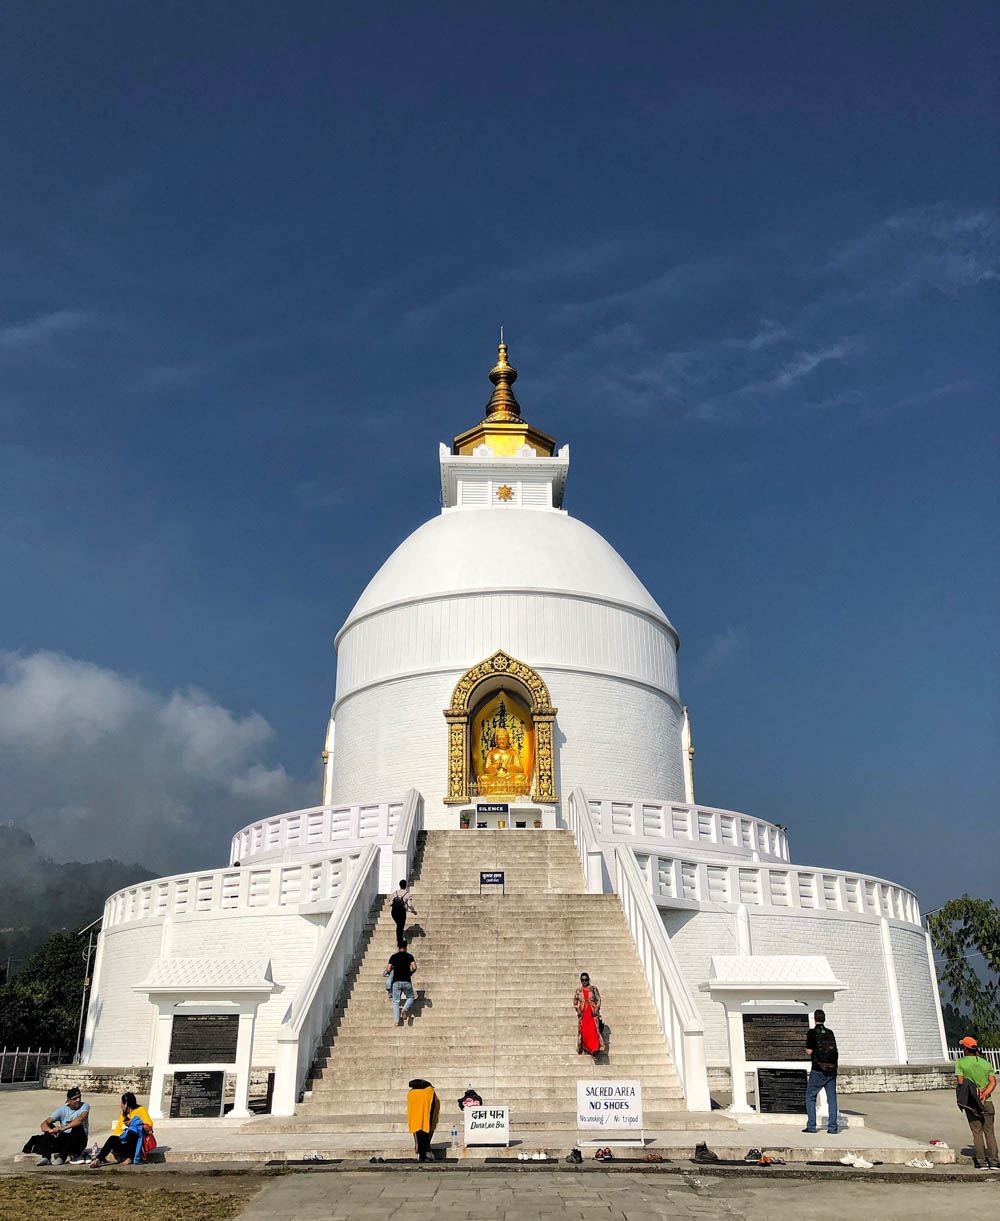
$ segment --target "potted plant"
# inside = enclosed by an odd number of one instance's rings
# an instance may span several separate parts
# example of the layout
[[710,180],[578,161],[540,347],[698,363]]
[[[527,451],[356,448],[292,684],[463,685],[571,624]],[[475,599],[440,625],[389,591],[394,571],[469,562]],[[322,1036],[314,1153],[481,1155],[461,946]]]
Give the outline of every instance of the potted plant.
[[469,829],[471,826],[471,812],[465,811],[460,814],[460,825],[462,829]]

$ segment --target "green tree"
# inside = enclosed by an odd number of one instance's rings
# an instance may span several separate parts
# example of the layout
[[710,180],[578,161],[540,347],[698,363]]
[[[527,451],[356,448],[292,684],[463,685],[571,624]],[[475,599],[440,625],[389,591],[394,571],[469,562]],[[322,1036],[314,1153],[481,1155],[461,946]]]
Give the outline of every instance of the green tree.
[[0,1043],[10,1047],[55,1047],[70,1053],[75,1049],[81,998],[84,985],[86,940],[72,931],[61,930],[51,934],[25,966],[0,988]]
[[[927,916],[928,928],[933,942],[943,958],[939,976],[956,1004],[968,1010],[980,1046],[1000,1046],[1000,945],[1000,911],[993,900],[977,899],[965,895],[946,903],[938,912]],[[970,958],[981,954],[992,977],[982,978],[970,963]]]

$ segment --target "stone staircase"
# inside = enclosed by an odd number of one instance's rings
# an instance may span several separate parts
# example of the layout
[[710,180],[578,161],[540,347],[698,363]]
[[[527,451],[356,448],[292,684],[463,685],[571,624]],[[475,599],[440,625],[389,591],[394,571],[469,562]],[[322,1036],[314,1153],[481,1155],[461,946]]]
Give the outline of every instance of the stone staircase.
[[[306,1097],[287,1127],[347,1132],[405,1132],[405,1094],[411,1077],[430,1079],[442,1100],[441,1132],[458,1116],[456,1101],[471,1082],[487,1103],[510,1105],[512,1128],[556,1131],[575,1129],[577,1078],[640,1079],[647,1128],[690,1126],[682,1095],[616,895],[587,895],[570,831],[457,831],[424,832],[411,886],[418,915],[409,917],[407,940],[418,966],[413,982],[417,998],[405,1027],[396,1028],[381,972],[396,943],[387,899],[374,914],[370,934],[358,958],[314,1068]],[[577,1054],[572,994],[584,969],[601,990],[609,1053],[595,1061]],[[506,895],[493,888],[479,896],[479,870],[505,870]]]

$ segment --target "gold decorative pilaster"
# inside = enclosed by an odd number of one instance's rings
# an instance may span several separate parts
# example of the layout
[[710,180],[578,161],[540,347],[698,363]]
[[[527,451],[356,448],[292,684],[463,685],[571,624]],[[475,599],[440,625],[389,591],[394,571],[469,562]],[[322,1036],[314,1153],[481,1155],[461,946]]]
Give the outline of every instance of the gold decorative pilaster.
[[448,770],[448,789],[444,804],[466,804],[470,800],[469,781],[468,714],[456,714],[446,710],[445,715],[449,725]]
[[540,714],[533,717],[536,748],[536,785],[533,800],[544,803],[556,803],[559,799],[555,790],[554,769],[554,737],[553,730],[555,709],[551,715]]

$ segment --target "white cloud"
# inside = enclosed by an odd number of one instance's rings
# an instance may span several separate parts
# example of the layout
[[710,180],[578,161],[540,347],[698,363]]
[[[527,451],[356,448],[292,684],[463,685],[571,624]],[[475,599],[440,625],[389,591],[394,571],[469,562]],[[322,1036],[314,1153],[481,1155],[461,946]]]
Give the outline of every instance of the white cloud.
[[741,628],[729,627],[714,637],[699,658],[696,659],[692,666],[693,675],[703,681],[710,679],[735,655],[745,648],[748,639],[746,631]]
[[51,652],[29,654],[0,653],[0,773],[4,778],[1,816],[28,827],[44,853],[60,860],[111,857],[140,862],[151,868],[181,869],[222,864],[229,836],[243,824],[281,810],[315,803],[315,786],[289,776],[282,766],[264,758],[274,730],[260,714],[237,715],[194,688],[165,695],[117,672]]
[[61,335],[77,331],[90,324],[92,320],[90,315],[80,310],[61,309],[44,314],[25,322],[0,327],[0,350],[11,352],[23,352],[36,348]]

